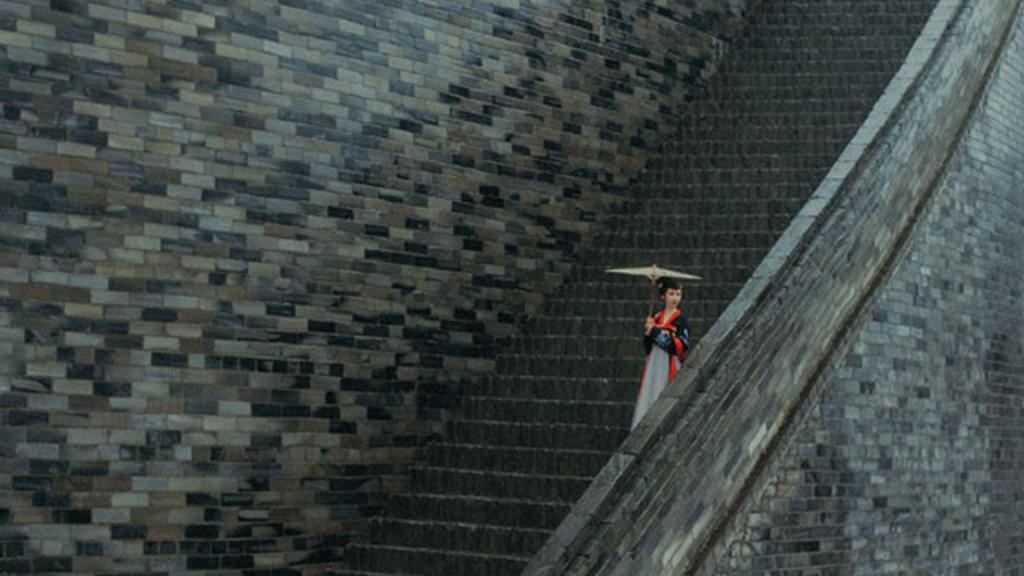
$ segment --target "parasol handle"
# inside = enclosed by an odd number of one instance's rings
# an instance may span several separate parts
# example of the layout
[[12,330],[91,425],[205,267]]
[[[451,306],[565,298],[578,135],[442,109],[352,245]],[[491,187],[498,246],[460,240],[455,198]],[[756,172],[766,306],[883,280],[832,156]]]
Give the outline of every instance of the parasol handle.
[[657,269],[657,264],[652,262],[652,273],[649,277],[651,284],[648,313],[648,317],[652,316],[656,298],[657,282],[657,278],[654,274],[653,271]]

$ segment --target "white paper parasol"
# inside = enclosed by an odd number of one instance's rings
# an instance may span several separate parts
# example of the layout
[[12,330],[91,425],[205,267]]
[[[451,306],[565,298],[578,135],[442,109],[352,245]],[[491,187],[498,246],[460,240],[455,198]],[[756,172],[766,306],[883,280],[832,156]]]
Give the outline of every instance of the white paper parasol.
[[662,277],[669,277],[687,280],[702,280],[699,276],[658,267],[655,263],[650,266],[630,268],[619,268],[607,269],[605,272],[628,275],[641,276],[649,278],[652,282]]
[[667,277],[698,281],[702,279],[698,276],[668,269],[658,267],[655,263],[650,266],[642,267],[605,269],[609,273],[637,276],[645,277],[649,279],[651,284],[651,295],[649,305],[649,315],[653,312],[653,308],[655,300],[656,286],[657,279]]

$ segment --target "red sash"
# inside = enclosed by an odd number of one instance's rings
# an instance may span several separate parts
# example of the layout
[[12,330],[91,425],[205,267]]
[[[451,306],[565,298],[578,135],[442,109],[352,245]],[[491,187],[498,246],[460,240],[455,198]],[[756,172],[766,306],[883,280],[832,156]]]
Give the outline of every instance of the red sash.
[[656,327],[670,331],[673,335],[673,343],[677,353],[677,357],[670,360],[669,380],[673,379],[677,372],[679,364],[685,353],[681,339],[676,336],[676,328],[671,322],[682,313],[677,308],[666,320],[664,310],[657,313],[654,318]]

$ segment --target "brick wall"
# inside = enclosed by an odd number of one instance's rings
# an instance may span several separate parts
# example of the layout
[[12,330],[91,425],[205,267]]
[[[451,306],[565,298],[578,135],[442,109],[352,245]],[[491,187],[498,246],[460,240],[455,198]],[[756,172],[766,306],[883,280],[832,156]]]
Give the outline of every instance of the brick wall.
[[1019,18],[1004,55],[943,179],[892,272],[837,353],[836,363],[822,376],[820,397],[806,409],[793,439],[755,496],[747,503],[703,572],[716,575],[784,573],[797,568],[804,574],[862,574],[994,575],[1019,573],[1024,558],[1019,544],[1024,536],[1022,425],[1024,421],[1024,332],[1020,282],[1024,275],[1024,204],[1019,193],[1024,182],[1024,113],[1018,103],[1024,90],[1024,29]]
[[416,395],[493,369],[493,353],[566,270],[608,208],[627,196],[680,106],[699,90],[736,31],[744,1],[442,2],[103,2],[2,0],[0,4],[0,443],[0,571],[77,572],[259,571],[329,560],[375,509],[374,491],[401,489],[405,464],[423,437],[436,432],[439,413],[418,408]]
[[523,575],[608,574],[1015,574],[1020,572],[1021,520],[1019,478],[1020,382],[1020,278],[1015,249],[1022,237],[1020,201],[1020,2],[939,1],[909,56],[835,165],[735,299],[689,355],[685,369],[613,456]]

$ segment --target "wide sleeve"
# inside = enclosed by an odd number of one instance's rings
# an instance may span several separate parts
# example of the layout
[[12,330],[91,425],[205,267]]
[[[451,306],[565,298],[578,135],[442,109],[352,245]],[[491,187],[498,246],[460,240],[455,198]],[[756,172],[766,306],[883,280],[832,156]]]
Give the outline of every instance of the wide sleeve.
[[[674,317],[666,324],[662,324],[662,316],[656,314],[655,319],[657,324],[651,331],[650,335],[645,340],[645,349],[649,352],[652,347],[656,346],[671,355],[677,356],[681,358],[685,352],[683,345],[683,340],[680,339],[678,321],[681,316],[677,312]],[[688,341],[688,335],[685,335],[686,340]]]

